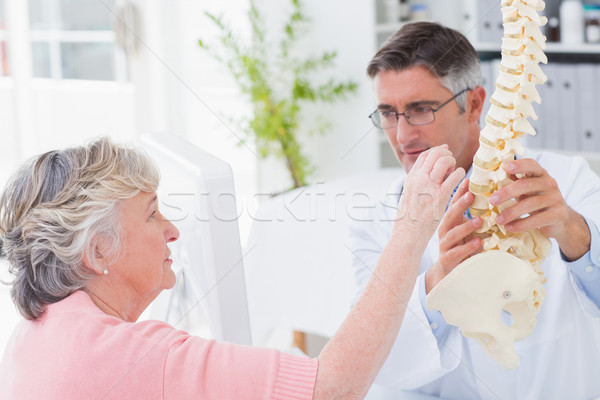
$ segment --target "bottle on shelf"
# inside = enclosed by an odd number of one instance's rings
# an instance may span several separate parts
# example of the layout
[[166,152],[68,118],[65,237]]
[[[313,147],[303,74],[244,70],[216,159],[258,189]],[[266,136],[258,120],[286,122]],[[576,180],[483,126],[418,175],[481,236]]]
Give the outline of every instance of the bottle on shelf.
[[383,0],[383,23],[397,23],[400,18],[400,5],[399,0]]
[[587,43],[600,43],[600,4],[586,4],[584,8],[585,22],[585,35]]
[[400,0],[400,6],[399,13],[400,21],[407,21],[411,19],[411,5],[409,1],[407,0]]
[[429,9],[427,5],[428,4],[414,4],[411,8],[411,20],[414,21],[425,21],[429,20],[430,15],[429,14]]
[[550,42],[559,42],[560,40],[560,30],[559,21],[558,17],[550,17],[548,21],[547,30],[547,40]]
[[563,0],[560,6],[559,15],[560,13],[561,41],[562,43],[575,44],[579,44],[584,43],[584,8],[582,2],[579,0]]

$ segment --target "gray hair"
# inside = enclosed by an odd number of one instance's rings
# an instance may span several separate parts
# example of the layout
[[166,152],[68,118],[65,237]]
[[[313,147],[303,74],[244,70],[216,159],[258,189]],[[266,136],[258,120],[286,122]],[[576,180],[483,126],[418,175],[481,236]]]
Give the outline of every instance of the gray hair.
[[[371,79],[379,73],[385,71],[398,71],[417,66],[422,66],[426,68],[435,76],[441,79],[444,86],[454,94],[468,88],[473,89],[481,84],[480,60],[477,53],[466,37],[457,31],[436,23],[424,22],[418,22],[405,25],[386,41],[371,60],[367,68],[367,73]],[[463,112],[466,106],[466,92],[455,99]]]
[[20,313],[27,319],[36,319],[43,314],[45,305],[60,301],[85,285],[96,273],[83,264],[85,259],[93,267],[98,267],[93,253],[99,239],[106,240],[111,254],[103,254],[107,261],[100,267],[105,267],[116,260],[121,251],[120,207],[122,200],[133,197],[141,191],[151,192],[157,190],[159,179],[158,170],[141,150],[114,145],[108,138],[100,138],[84,146],[48,152],[30,160],[11,178],[0,199],[0,234],[4,242],[4,248],[14,279],[12,283],[11,296]]

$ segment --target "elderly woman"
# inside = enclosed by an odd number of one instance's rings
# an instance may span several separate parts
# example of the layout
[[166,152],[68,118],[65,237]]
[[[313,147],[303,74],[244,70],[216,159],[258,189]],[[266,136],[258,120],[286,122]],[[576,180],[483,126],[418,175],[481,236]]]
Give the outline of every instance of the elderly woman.
[[384,251],[369,285],[340,328],[316,359],[294,356],[273,350],[220,343],[187,334],[159,321],[135,322],[140,315],[162,290],[174,287],[175,281],[168,244],[178,239],[179,231],[161,215],[156,194],[159,179],[157,170],[143,153],[135,149],[117,146],[107,139],[100,139],[86,146],[45,153],[23,166],[11,180],[0,200],[0,229],[13,278],[11,294],[15,304],[25,319],[16,329],[5,351],[0,368],[0,399],[13,399],[305,399],[358,398],[364,396],[387,355],[397,334],[417,273],[420,256],[438,224],[452,190],[464,175],[464,170],[454,170],[454,160],[447,148],[439,147],[421,154],[406,181],[393,236]]

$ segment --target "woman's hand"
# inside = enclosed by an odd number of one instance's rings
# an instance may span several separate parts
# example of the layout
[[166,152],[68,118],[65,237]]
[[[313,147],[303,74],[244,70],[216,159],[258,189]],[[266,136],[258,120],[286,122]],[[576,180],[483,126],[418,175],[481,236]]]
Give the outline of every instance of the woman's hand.
[[455,187],[465,175],[465,171],[461,168],[455,169],[456,161],[449,150],[447,144],[427,150],[420,155],[405,180],[394,230],[402,228],[411,230],[420,237],[425,244],[429,241],[443,217],[446,207]]
[[336,333],[323,349],[319,357],[319,368],[314,395],[314,399],[349,398],[364,398],[377,373],[385,361],[398,334],[404,313],[415,283],[422,254],[429,240],[440,222],[453,189],[466,174],[462,168],[455,170],[455,160],[446,145],[428,150],[420,155],[406,178],[392,235],[381,255],[372,276],[363,293]]

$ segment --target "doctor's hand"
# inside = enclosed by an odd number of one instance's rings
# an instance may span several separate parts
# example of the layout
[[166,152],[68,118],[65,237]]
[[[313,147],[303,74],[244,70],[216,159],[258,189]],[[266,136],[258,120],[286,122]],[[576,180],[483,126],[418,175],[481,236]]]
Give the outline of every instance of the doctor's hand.
[[468,220],[464,214],[474,200],[473,194],[468,191],[469,179],[464,179],[461,183],[456,192],[440,226],[438,231],[439,243],[439,258],[437,262],[428,269],[425,277],[426,293],[427,293],[459,264],[463,261],[481,250],[481,239],[473,237],[473,233],[482,225],[482,220],[478,217]]
[[424,249],[443,217],[446,207],[454,188],[466,174],[463,168],[455,169],[456,161],[445,144],[428,150],[420,154],[407,176],[404,183],[396,220],[394,226],[393,234],[399,231],[409,231],[413,237]]
[[583,217],[566,204],[555,180],[534,159],[520,159],[505,163],[504,169],[511,175],[521,174],[525,176],[500,189],[490,197],[490,204],[499,205],[511,199],[517,200],[515,204],[504,210],[496,219],[498,224],[504,224],[508,232],[519,232],[539,228],[544,235],[555,239],[564,255],[570,260],[576,260],[589,251],[591,239],[589,229]]

